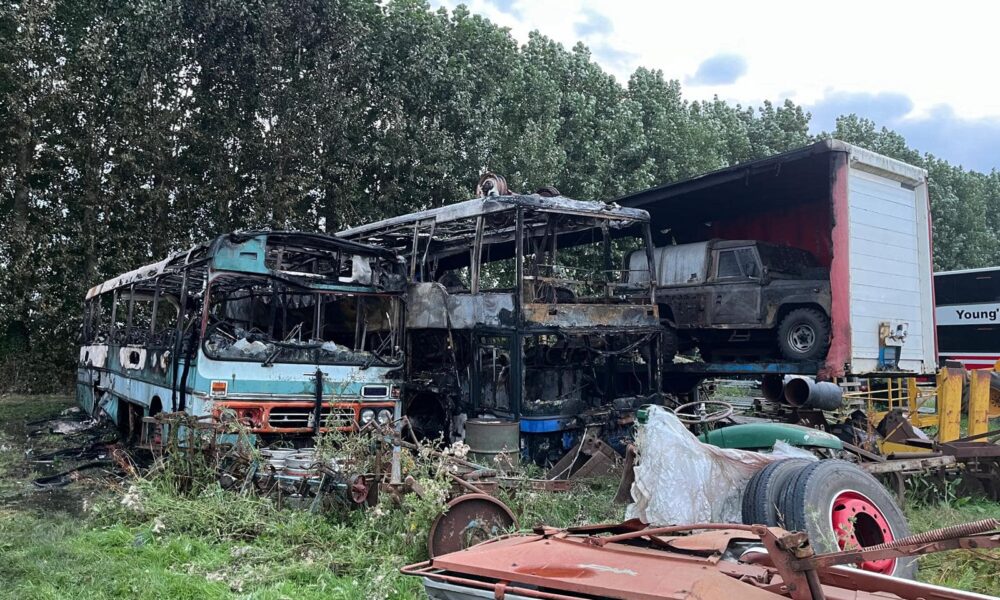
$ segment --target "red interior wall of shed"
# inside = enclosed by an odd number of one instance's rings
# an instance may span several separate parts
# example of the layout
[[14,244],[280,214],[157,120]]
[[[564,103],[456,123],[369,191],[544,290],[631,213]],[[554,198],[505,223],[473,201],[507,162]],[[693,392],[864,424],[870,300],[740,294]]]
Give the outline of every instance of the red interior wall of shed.
[[[832,165],[834,176],[831,182],[830,197],[713,221],[709,229],[710,237],[725,239],[752,239],[800,248],[811,252],[821,265],[831,268],[832,322],[831,346],[820,372],[822,378],[844,376],[844,365],[850,362],[851,337],[849,307],[849,282],[847,253],[847,193],[846,160],[839,160]],[[843,256],[834,259],[834,244],[843,249]],[[834,226],[838,220],[843,224],[839,227]]]
[[831,266],[833,255],[831,232],[832,228],[832,211],[828,198],[820,201],[795,204],[768,211],[741,215],[731,219],[713,221],[710,228],[711,237],[723,239],[752,239],[804,249],[812,253],[822,266]]

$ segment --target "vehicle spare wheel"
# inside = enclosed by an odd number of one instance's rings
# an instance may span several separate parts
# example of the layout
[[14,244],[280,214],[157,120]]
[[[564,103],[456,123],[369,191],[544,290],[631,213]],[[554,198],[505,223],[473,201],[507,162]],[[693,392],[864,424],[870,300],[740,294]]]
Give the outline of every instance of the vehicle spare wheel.
[[824,357],[829,347],[830,333],[830,323],[826,315],[820,310],[809,308],[800,308],[790,311],[781,321],[778,328],[778,342],[781,353],[788,360],[818,360]]
[[[890,542],[910,535],[909,527],[901,510],[886,490],[875,478],[852,463],[831,459],[809,464],[790,477],[786,483],[778,505],[778,511],[784,516],[785,530],[806,532],[816,554],[869,547]],[[860,565],[861,569],[908,579],[915,578],[917,566],[915,557],[867,561]]]
[[755,474],[750,480],[745,489],[742,501],[742,519],[745,524],[758,524],[785,527],[783,513],[779,512],[778,505],[786,484],[793,476],[814,462],[807,459],[794,458],[774,462],[769,464]]

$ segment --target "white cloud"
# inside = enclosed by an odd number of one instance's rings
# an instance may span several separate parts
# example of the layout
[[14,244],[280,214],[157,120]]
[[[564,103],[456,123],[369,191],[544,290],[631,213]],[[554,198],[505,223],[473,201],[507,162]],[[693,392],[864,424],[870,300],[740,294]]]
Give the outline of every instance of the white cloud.
[[[1000,53],[996,24],[1000,21],[1000,3],[959,1],[937,3],[843,0],[834,4],[781,0],[764,3],[727,0],[712,2],[642,2],[634,0],[470,0],[469,8],[512,30],[514,37],[523,42],[534,28],[569,47],[579,40],[578,24],[600,14],[612,25],[610,33],[601,28],[586,29],[583,41],[595,49],[595,58],[624,83],[637,65],[662,69],[667,77],[684,80],[694,75],[702,61],[719,54],[739,55],[747,61],[748,73],[733,84],[685,85],[685,96],[694,99],[720,97],[746,104],[756,104],[765,99],[779,100],[786,96],[805,105],[817,103],[830,92],[903,94],[913,101],[913,117],[930,115],[938,105],[947,105],[961,118],[1000,116],[1000,78],[995,77],[995,62]],[[437,0],[450,7],[458,3],[451,0]]]

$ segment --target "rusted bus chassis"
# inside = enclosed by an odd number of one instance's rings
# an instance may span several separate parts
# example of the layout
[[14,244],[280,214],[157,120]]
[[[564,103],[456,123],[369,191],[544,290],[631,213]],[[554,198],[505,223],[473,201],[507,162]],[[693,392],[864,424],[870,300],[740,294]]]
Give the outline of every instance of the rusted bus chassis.
[[387,421],[399,416],[399,378],[402,374],[402,298],[404,282],[398,260],[387,251],[311,233],[283,232],[242,232],[225,235],[91,287],[86,296],[77,381],[77,401],[91,415],[109,417],[132,442],[145,434],[142,417],[175,410],[213,419],[228,409],[258,437],[304,436],[332,426],[347,432],[372,419]]
[[407,261],[409,285],[406,316],[407,342],[405,410],[414,429],[428,436],[462,437],[464,419],[488,416],[519,422],[524,456],[540,463],[557,460],[588,426],[603,426],[606,439],[629,424],[632,411],[658,393],[660,322],[652,296],[651,273],[641,278],[646,301],[632,288],[627,290],[622,266],[627,253],[639,249],[652,252],[647,212],[608,204],[555,197],[514,194],[481,198],[376,222],[339,233],[340,238],[360,241],[398,253]]

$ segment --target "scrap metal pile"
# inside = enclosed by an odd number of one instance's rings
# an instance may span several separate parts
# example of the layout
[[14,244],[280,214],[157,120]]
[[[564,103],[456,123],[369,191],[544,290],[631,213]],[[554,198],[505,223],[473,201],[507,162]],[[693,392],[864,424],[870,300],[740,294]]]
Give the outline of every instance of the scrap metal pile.
[[179,492],[191,489],[198,478],[215,478],[224,489],[270,497],[280,506],[320,511],[335,505],[351,507],[371,507],[378,503],[381,494],[398,504],[406,493],[442,501],[442,513],[431,527],[428,549],[431,556],[460,549],[517,527],[511,510],[495,497],[499,490],[517,488],[553,491],[569,490],[568,480],[533,479],[522,475],[511,462],[495,461],[489,466],[468,460],[469,447],[459,444],[442,449],[431,443],[402,439],[400,432],[408,427],[373,421],[351,435],[326,434],[315,438],[318,447],[271,446],[259,449],[243,424],[232,418],[197,418],[181,413],[163,413],[144,419],[159,432],[150,448],[157,459],[153,466],[170,464]]
[[1000,548],[1000,520],[988,519],[904,538],[876,547],[817,554],[807,535],[773,527],[709,523],[649,527],[637,521],[566,529],[536,528],[533,533],[505,537],[403,568],[402,573],[422,577],[429,597],[434,600],[470,600],[474,598],[572,600],[595,598],[638,600],[689,598],[707,600],[789,598],[794,600],[865,599],[982,600],[985,596],[877,574],[847,566],[869,561],[900,560],[917,555],[960,548]]

